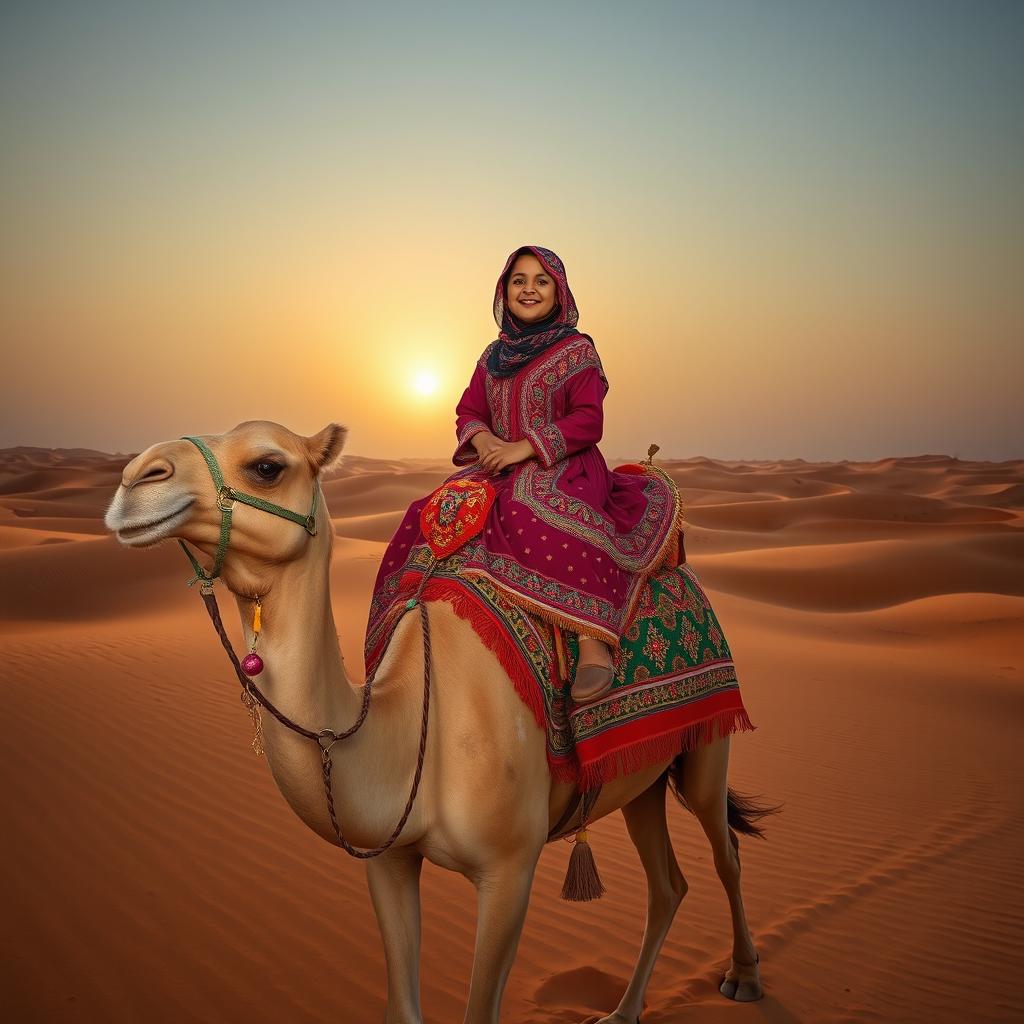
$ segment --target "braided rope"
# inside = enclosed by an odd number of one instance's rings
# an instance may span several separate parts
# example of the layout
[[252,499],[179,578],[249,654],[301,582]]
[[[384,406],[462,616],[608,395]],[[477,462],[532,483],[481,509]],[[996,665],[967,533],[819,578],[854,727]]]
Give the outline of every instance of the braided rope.
[[337,820],[334,804],[331,774],[333,765],[330,754],[331,745],[344,736],[335,736],[327,746],[322,743],[323,773],[328,809],[331,822],[342,848],[353,857],[367,859],[383,853],[395,842],[405,825],[410,814],[417,795],[425,759],[429,711],[430,683],[430,637],[426,603],[419,601],[424,647],[424,689],[421,732],[414,778],[408,799],[401,818],[388,838],[380,845],[372,849],[359,849],[352,846],[344,836]]
[[415,595],[408,601],[392,627],[388,643],[407,611],[418,605],[420,609],[424,650],[424,690],[420,737],[416,768],[409,796],[400,820],[385,843],[371,849],[358,849],[345,838],[336,815],[333,793],[331,747],[338,741],[353,735],[364,723],[369,712],[373,685],[380,662],[364,683],[360,712],[352,726],[340,733],[327,729],[316,732],[293,722],[269,700],[243,670],[224,627],[216,597],[212,590],[201,590],[201,595],[216,630],[236,672],[243,689],[285,727],[318,743],[321,749],[323,779],[330,821],[342,848],[353,857],[364,859],[377,856],[393,845],[406,823],[418,793],[425,757],[429,715],[431,647],[427,606],[420,598],[428,578],[436,565],[434,560],[421,579]]

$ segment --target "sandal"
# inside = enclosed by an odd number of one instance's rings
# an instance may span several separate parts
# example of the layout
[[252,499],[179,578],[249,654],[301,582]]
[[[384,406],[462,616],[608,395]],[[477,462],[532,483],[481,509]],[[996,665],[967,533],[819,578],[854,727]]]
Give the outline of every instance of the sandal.
[[578,667],[571,690],[571,697],[575,703],[581,704],[590,702],[604,696],[611,689],[615,671],[613,666],[595,665],[588,664]]

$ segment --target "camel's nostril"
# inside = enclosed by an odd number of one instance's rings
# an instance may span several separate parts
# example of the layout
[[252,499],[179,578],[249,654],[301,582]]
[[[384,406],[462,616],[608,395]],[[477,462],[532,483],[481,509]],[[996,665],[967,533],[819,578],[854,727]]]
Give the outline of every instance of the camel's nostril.
[[139,475],[134,475],[134,467],[127,467],[122,482],[126,489],[130,489],[140,482],[151,482],[168,478],[173,474],[173,466],[167,459],[157,458]]

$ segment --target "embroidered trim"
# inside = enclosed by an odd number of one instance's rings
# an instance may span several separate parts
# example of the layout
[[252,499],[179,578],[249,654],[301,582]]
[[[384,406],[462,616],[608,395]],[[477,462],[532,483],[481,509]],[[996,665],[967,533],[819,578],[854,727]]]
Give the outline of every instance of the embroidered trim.
[[[592,343],[585,337],[568,338],[563,344],[554,346],[545,357],[537,360],[537,366],[531,365],[524,371],[519,400],[519,428],[524,432],[530,429],[540,431],[544,428],[554,426],[554,421],[560,417],[555,410],[556,395],[562,396],[561,388],[575,375],[589,368],[595,368],[607,386],[607,382],[600,359]],[[562,458],[565,453],[564,436],[562,442]],[[555,428],[561,436],[561,431]]]
[[[536,601],[540,607],[550,607],[545,598],[570,615],[575,612],[588,618],[596,624],[613,623],[621,617],[622,608],[574,584],[568,584],[548,576],[534,568],[522,565],[512,557],[489,551],[478,536],[463,548],[466,560],[459,568],[464,575],[479,568],[497,584],[502,584],[527,598]],[[611,630],[610,625],[604,625],[605,630]]]
[[538,461],[528,460],[514,477],[513,496],[531,509],[532,513],[549,525],[569,534],[583,542],[599,546],[622,568],[636,573],[648,569],[657,557],[672,529],[670,524],[677,518],[681,507],[681,499],[675,482],[658,468],[658,475],[646,478],[642,492],[647,502],[644,516],[628,534],[619,534],[613,523],[590,506],[560,488],[559,483],[569,464],[564,461],[547,468]]
[[478,455],[475,449],[470,444],[471,438],[481,432],[490,430],[489,425],[479,420],[470,420],[465,423],[457,433],[457,448],[453,457],[453,464],[462,466],[478,461]]
[[[532,599],[519,591],[508,581],[497,578],[485,569],[477,567],[465,567],[459,571],[462,576],[472,580],[484,579],[503,594],[509,601],[544,620],[575,631],[579,635],[592,637],[601,640],[617,650],[622,646],[619,635],[589,619],[572,616],[563,610],[557,611],[550,605]],[[584,593],[579,595],[585,599],[591,596]],[[556,581],[550,581],[560,586]]]
[[485,384],[485,389],[490,410],[495,434],[507,440],[511,438],[511,397],[515,379],[515,375],[496,379],[488,373]]
[[567,453],[567,447],[564,435],[559,427],[553,422],[539,429],[527,428],[524,432],[538,453],[539,459],[545,468],[549,468],[556,463],[564,458]]

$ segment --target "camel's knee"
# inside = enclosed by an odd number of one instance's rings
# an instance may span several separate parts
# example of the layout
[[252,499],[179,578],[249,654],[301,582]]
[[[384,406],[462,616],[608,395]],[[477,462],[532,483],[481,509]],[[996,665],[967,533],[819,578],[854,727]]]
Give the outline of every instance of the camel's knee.
[[688,884],[682,874],[677,872],[675,877],[670,877],[656,887],[650,887],[648,895],[650,905],[669,909],[674,914],[688,892]]
[[741,866],[738,851],[732,841],[727,826],[724,835],[720,831],[708,832],[711,843],[714,866],[717,874],[722,882],[727,888],[739,885],[741,874]]
[[688,882],[679,867],[674,855],[670,851],[669,862],[669,882],[672,894],[677,906],[680,904],[687,894],[688,890]]
[[678,880],[673,880],[671,887],[667,896],[667,900],[673,914],[677,911],[679,907],[682,903],[688,891],[688,885],[684,877],[680,874]]
[[714,856],[715,868],[722,882],[727,886],[734,884],[739,884],[741,876],[741,867],[738,854],[730,842],[727,847],[721,854],[716,850]]
[[738,852],[734,843],[728,823],[726,803],[720,794],[700,794],[687,801],[705,832],[711,845],[716,870],[723,883],[727,884],[739,880],[741,867]]
[[713,789],[693,787],[690,791],[684,793],[687,804],[701,823],[705,830],[722,828],[727,825],[727,803],[725,794]]
[[648,899],[650,910],[660,909],[668,912],[670,916],[674,915],[688,892],[688,884],[678,865],[672,849],[669,845],[666,850],[667,858],[667,871],[658,871],[654,876],[648,875]]

